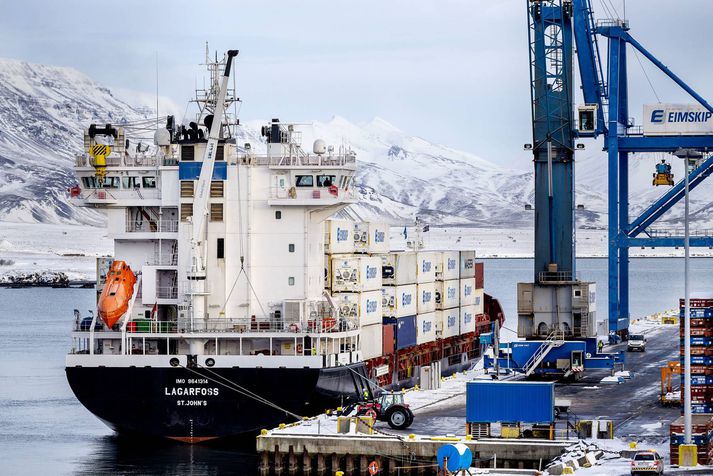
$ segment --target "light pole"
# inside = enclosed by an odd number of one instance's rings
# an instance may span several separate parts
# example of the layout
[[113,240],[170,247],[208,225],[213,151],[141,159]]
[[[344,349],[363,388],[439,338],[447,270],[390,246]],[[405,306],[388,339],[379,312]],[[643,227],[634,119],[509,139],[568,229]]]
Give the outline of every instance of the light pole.
[[703,156],[697,151],[689,149],[683,149],[679,148],[674,154],[678,157],[684,160],[685,168],[684,175],[685,191],[684,246],[684,298],[685,302],[684,329],[684,424],[685,445],[692,445],[692,419],[691,396],[691,370],[690,319],[691,314],[690,309],[690,265],[689,261],[690,257],[690,245],[689,240],[690,236],[689,223],[689,169],[690,159],[698,159]]

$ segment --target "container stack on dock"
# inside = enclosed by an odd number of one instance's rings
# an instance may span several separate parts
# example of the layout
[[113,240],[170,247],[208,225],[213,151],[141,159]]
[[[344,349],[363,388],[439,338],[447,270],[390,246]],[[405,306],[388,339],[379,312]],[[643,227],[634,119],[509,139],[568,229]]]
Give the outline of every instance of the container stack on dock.
[[457,370],[479,353],[477,336],[490,330],[491,322],[485,308],[483,263],[476,263],[474,251],[390,251],[389,225],[376,223],[356,223],[345,220],[327,220],[325,231],[325,287],[340,310],[340,316],[360,327],[360,348],[371,375],[383,385],[401,383],[406,385],[418,383],[417,369],[431,366],[431,374]]
[[[713,417],[710,415],[692,415],[692,444],[697,445],[697,460],[698,464],[706,465],[713,462]],[[685,443],[684,428],[684,417],[680,417],[670,424],[670,456],[672,464],[678,464],[679,460],[679,446]]]
[[[693,442],[698,448],[698,464],[707,464],[712,463],[713,449],[713,299],[697,299],[690,299],[691,311],[691,404],[694,421],[693,434]],[[683,418],[679,418],[670,426],[671,463],[678,464],[678,446],[684,442]],[[685,322],[685,300],[680,299],[680,348],[681,368],[684,368]],[[682,375],[681,391],[683,395],[684,388]]]

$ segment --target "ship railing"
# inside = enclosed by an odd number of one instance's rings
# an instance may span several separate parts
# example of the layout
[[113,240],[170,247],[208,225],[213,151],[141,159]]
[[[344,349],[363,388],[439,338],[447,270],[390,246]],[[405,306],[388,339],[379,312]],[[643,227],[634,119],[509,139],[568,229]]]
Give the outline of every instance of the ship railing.
[[157,223],[146,220],[139,221],[127,219],[126,222],[126,226],[125,230],[130,233],[137,232],[149,233],[162,232],[178,232],[178,220],[161,220]]
[[318,168],[342,167],[356,164],[356,155],[353,153],[344,153],[342,154],[322,156],[312,155],[299,156],[297,155],[271,156],[263,155],[249,155],[244,158],[247,163],[277,167],[293,167],[306,166]]
[[[171,155],[139,153],[134,155],[113,153],[105,157],[107,167],[155,167],[160,165],[165,166],[174,166],[178,165],[178,160],[177,156]],[[75,154],[75,167],[95,167],[95,158],[87,153]]]
[[543,284],[552,283],[570,283],[579,280],[579,273],[574,274],[570,271],[547,271],[543,272],[539,272],[537,276],[538,278],[538,282]]
[[156,286],[156,297],[159,299],[178,299],[178,290],[177,286]]
[[344,331],[357,328],[353,323],[339,322],[335,319],[328,318],[324,319],[311,319],[306,322],[292,322],[281,319],[254,318],[220,318],[198,319],[183,318],[178,320],[178,331],[200,333],[204,332],[217,333],[279,333],[292,334],[304,332],[323,334],[333,332]]

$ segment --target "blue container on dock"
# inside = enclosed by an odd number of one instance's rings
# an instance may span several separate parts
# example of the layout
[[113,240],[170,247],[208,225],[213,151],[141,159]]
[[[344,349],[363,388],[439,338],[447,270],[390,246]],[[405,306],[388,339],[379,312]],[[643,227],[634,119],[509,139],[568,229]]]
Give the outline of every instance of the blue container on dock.
[[[691,356],[691,364],[694,365],[704,365],[708,366],[713,365],[713,357],[705,356]],[[681,358],[680,361],[682,366],[684,365],[683,358]]]
[[[713,308],[691,308],[691,318],[704,318],[713,317]],[[681,307],[679,316],[682,318],[685,317],[685,307]]]
[[554,382],[498,381],[473,381],[467,382],[466,393],[466,421],[470,423],[493,423],[497,422],[512,423],[520,422],[529,423],[551,423],[555,420],[554,405]]
[[713,383],[713,375],[692,375],[691,378],[691,384],[694,385],[712,385]]
[[[705,337],[691,337],[690,340],[691,346],[695,346],[706,347],[713,346],[713,338]],[[685,345],[685,338],[680,338],[680,345],[683,346]]]
[[[695,403],[691,403],[691,412],[694,414],[708,414],[713,413],[713,404]],[[683,408],[682,410],[682,415],[683,413]]]
[[416,315],[399,317],[396,322],[396,348],[399,350],[416,345],[417,333]]

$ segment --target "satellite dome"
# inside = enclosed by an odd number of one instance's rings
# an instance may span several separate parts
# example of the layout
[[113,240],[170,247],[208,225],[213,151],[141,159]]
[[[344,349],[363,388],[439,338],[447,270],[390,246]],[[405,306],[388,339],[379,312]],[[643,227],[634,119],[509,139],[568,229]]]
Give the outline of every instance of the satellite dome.
[[318,155],[322,155],[326,153],[326,145],[325,141],[321,139],[318,139],[314,141],[313,148],[313,152]]

